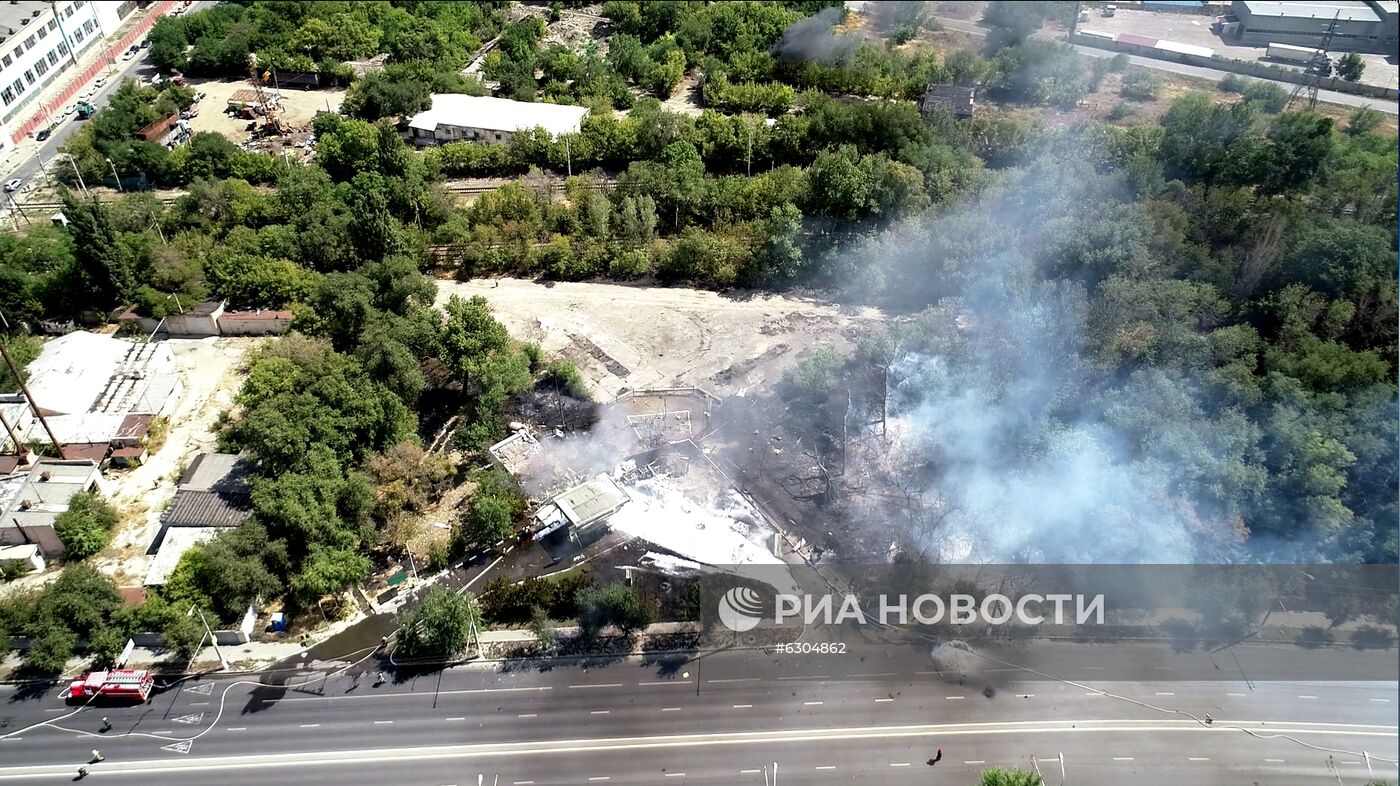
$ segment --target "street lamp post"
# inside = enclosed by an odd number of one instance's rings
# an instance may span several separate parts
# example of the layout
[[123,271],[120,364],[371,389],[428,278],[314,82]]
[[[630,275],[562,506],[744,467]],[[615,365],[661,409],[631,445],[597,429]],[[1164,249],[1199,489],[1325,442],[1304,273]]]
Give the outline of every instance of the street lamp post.
[[117,170],[113,161],[110,157],[106,157],[106,160],[111,168],[119,193],[123,193],[124,191]]
[[[209,625],[203,611],[196,606],[192,604],[186,616],[190,616],[197,611],[205,629],[205,635],[209,638],[211,643],[220,662],[222,670],[227,670],[229,666],[217,644],[217,639]],[[203,644],[203,636],[201,642],[201,648]]]

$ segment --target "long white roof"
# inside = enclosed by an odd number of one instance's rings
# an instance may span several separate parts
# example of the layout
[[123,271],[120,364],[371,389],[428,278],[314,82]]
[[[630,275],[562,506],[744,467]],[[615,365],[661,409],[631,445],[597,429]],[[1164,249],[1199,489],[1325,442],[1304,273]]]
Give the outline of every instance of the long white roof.
[[553,135],[579,132],[582,120],[590,111],[585,107],[516,101],[507,99],[450,94],[433,94],[431,108],[413,117],[409,124],[411,128],[433,132],[440,125],[510,132],[541,127]]
[[1253,15],[1275,17],[1309,18],[1328,20],[1336,18],[1340,21],[1377,22],[1381,19],[1367,4],[1358,0],[1341,0],[1305,2],[1273,2],[1254,0],[1245,0],[1244,4]]

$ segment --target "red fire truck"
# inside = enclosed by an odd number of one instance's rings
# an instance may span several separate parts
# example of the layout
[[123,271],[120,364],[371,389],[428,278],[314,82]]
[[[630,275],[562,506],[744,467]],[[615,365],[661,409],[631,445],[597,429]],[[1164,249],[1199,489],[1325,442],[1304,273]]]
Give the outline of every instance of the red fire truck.
[[123,669],[117,670],[91,672],[81,679],[72,682],[68,692],[68,699],[85,699],[96,697],[144,702],[149,696],[154,684],[153,678],[147,670]]

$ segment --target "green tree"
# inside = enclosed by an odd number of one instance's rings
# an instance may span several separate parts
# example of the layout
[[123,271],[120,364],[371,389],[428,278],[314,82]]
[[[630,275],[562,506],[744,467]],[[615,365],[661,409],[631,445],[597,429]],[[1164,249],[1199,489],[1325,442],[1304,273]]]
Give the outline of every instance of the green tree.
[[344,591],[364,581],[370,575],[371,565],[368,558],[346,549],[333,549],[314,545],[307,560],[303,563],[301,571],[291,582],[292,595],[303,604],[310,605],[325,596]]
[[72,631],[58,624],[49,624],[32,634],[32,642],[24,657],[23,667],[27,670],[43,674],[56,674],[65,670],[69,660],[73,658],[78,636]]
[[1339,59],[1336,64],[1336,73],[1345,80],[1353,82],[1359,81],[1364,73],[1365,63],[1362,57],[1357,52],[1348,52]]
[[789,398],[822,399],[833,391],[840,382],[844,359],[838,350],[833,347],[820,347],[806,356],[784,375],[779,387]]
[[125,300],[135,291],[135,275],[130,262],[104,207],[94,200],[80,200],[66,190],[63,194],[63,212],[73,239],[79,275],[82,279],[87,304],[103,309]]
[[395,642],[395,651],[403,657],[453,657],[467,648],[473,626],[480,626],[480,612],[474,597],[469,592],[459,595],[441,587],[432,587],[418,608],[400,614],[400,629]]
[[654,621],[655,613],[653,607],[642,600],[633,588],[620,583],[615,583],[602,588],[590,588],[582,590],[577,594],[578,621],[582,634],[589,639],[593,637],[611,625],[626,634],[645,628]]
[[96,553],[106,546],[112,530],[119,518],[115,509],[96,493],[80,492],[70,499],[68,508],[55,519],[54,530],[64,544],[66,558],[76,560],[82,559]]
[[[40,341],[32,337],[24,334],[9,336],[0,336],[0,341],[4,342],[7,351],[21,374],[25,374],[25,370],[29,363],[38,357],[41,347]],[[0,391],[11,392],[19,390],[18,381],[14,379],[10,371],[8,364],[0,363]]]
[[208,634],[198,616],[183,613],[170,613],[160,629],[162,646],[176,654],[182,660],[191,660],[196,654]]

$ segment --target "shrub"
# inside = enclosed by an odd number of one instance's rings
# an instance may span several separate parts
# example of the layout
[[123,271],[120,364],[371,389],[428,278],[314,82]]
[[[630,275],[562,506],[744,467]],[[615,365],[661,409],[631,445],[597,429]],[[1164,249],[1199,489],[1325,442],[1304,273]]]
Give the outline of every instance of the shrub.
[[70,498],[69,507],[55,519],[54,528],[65,547],[65,556],[70,559],[82,559],[99,551],[107,545],[111,531],[118,519],[115,509],[97,494],[82,492]]
[[651,260],[646,251],[639,249],[630,249],[621,252],[612,259],[608,267],[609,276],[620,279],[632,279],[644,277],[651,273]]
[[577,597],[579,626],[584,637],[592,638],[609,625],[627,633],[644,628],[654,620],[654,609],[643,601],[632,588],[620,583],[615,583],[603,588],[594,588],[581,591]]

